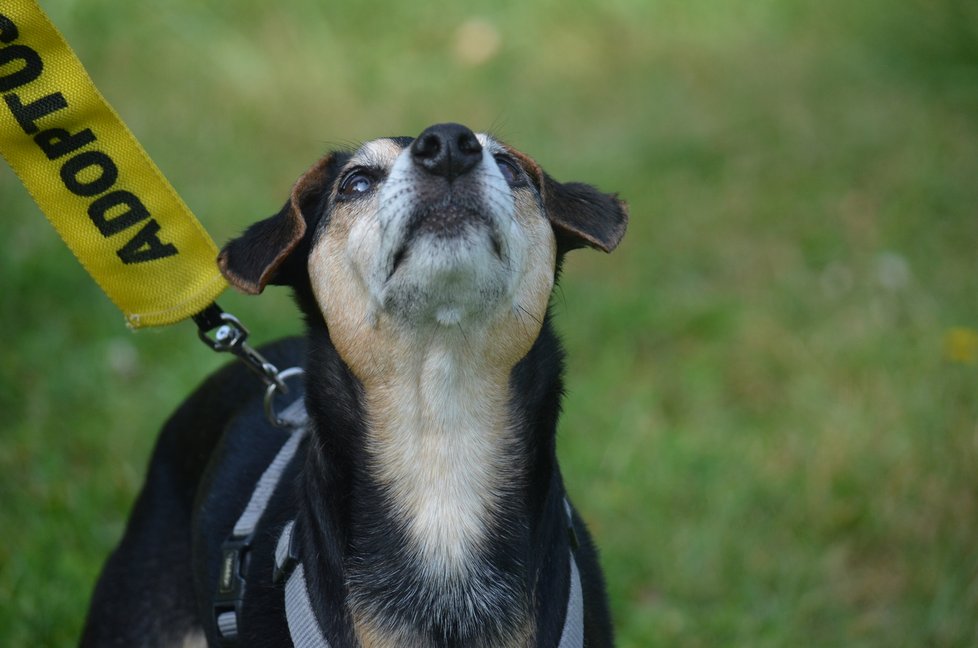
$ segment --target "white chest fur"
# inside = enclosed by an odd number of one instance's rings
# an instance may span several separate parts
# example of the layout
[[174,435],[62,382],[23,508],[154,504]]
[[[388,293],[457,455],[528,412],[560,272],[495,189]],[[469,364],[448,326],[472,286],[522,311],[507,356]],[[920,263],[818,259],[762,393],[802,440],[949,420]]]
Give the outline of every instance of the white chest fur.
[[475,372],[471,349],[442,337],[414,355],[389,381],[368,391],[367,404],[369,427],[368,448],[376,465],[376,474],[387,489],[395,512],[406,521],[409,539],[432,577],[465,578],[475,559],[493,511],[519,474],[519,462],[507,413],[508,389],[506,377]]

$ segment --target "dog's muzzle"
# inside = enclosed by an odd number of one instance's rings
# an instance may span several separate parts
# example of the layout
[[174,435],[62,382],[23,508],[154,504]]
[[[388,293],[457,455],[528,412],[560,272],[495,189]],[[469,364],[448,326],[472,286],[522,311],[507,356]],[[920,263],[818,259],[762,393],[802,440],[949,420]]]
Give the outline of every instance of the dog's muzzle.
[[511,264],[514,243],[520,239],[515,227],[513,194],[491,154],[469,128],[458,124],[437,124],[426,129],[397,158],[378,197],[378,257],[369,284],[377,306],[411,319],[430,317],[444,323],[453,323],[470,316],[481,316],[511,290],[515,281]]
[[494,252],[500,257],[503,245],[497,224],[490,214],[491,205],[484,190],[485,167],[479,167],[484,160],[484,149],[475,134],[464,125],[450,123],[431,126],[414,141],[406,153],[414,170],[409,176],[418,196],[405,233],[405,239],[395,257],[392,273],[417,235],[429,234],[442,238],[459,237],[466,228],[478,227],[487,228]]

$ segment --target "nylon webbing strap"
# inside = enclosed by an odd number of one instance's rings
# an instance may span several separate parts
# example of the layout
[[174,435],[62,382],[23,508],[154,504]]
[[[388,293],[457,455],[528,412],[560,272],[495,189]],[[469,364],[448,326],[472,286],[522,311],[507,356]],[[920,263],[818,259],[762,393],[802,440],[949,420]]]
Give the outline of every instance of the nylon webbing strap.
[[558,648],[579,648],[584,644],[583,625],[583,594],[579,571],[573,553],[569,557],[570,569],[570,578],[568,602],[562,634]]
[[206,308],[227,286],[216,265],[217,247],[125,125],[98,91],[75,54],[34,0],[0,0],[0,152],[77,258],[134,328],[176,323]]
[[[324,635],[312,606],[305,577],[303,564],[299,561],[285,584],[285,606],[287,623],[294,648],[330,648],[330,644]],[[290,542],[293,527],[289,526],[286,533]]]
[[245,509],[234,526],[233,533],[234,537],[246,537],[253,533],[279,483],[282,474],[294,457],[295,453],[305,434],[306,414],[303,399],[299,398],[283,411],[281,418],[295,429],[259,480]]

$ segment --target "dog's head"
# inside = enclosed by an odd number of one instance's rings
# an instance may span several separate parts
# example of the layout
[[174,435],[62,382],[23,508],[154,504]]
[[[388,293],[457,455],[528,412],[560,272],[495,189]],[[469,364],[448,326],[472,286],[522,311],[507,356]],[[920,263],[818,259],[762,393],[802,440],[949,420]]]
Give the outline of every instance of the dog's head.
[[625,203],[586,184],[556,182],[529,157],[485,134],[477,134],[458,124],[438,124],[427,129],[416,138],[382,138],[364,144],[354,152],[328,154],[299,179],[288,202],[277,215],[256,224],[225,247],[218,261],[230,284],[247,293],[257,294],[269,283],[310,286],[334,345],[359,379],[366,381],[405,354],[405,341],[459,338],[471,353],[480,353],[491,365],[507,371],[529,350],[543,321],[560,260],[571,249],[588,246],[611,252],[624,235],[628,215]]

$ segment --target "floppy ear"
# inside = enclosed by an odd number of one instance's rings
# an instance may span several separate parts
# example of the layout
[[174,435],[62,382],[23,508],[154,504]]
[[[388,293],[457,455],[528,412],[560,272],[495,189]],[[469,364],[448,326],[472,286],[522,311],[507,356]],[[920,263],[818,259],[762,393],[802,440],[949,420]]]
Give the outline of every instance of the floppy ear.
[[625,234],[628,218],[628,205],[615,194],[604,193],[589,185],[581,183],[560,183],[544,173],[542,187],[544,204],[558,240],[558,247],[565,251],[587,246],[609,252],[615,249]]
[[279,284],[295,284],[294,272],[305,272],[295,261],[288,263],[290,257],[305,255],[293,254],[308,246],[308,241],[319,215],[316,211],[324,196],[331,189],[329,179],[336,166],[336,155],[330,154],[321,159],[300,177],[293,187],[290,198],[277,214],[252,225],[239,237],[229,241],[218,256],[218,265],[224,276],[232,286],[247,294],[260,294],[268,283]]
[[560,183],[544,172],[537,162],[525,154],[511,147],[506,146],[509,153],[519,160],[524,168],[536,182],[541,192],[545,209],[557,238],[558,250],[562,253],[581,247],[587,246],[610,252],[617,247],[624,235],[628,219],[628,205],[615,194],[606,194],[589,185],[581,183]]

